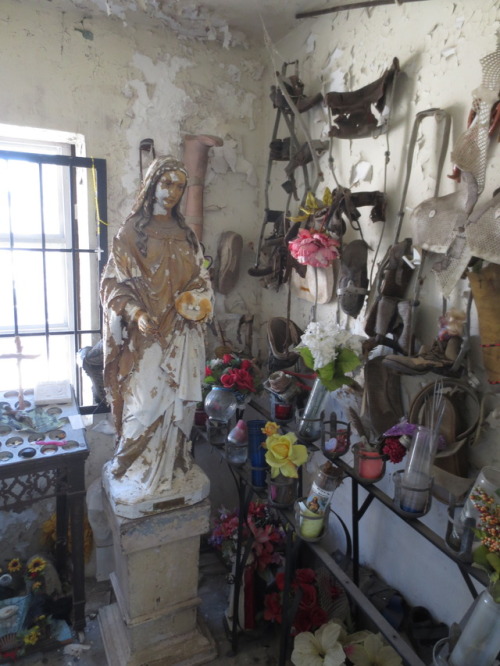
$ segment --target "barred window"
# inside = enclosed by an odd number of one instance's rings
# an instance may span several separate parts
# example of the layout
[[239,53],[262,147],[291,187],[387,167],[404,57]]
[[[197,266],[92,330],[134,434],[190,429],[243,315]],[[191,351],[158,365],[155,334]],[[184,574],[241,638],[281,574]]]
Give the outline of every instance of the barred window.
[[82,371],[77,361],[77,351],[87,346],[92,346],[101,338],[102,316],[99,299],[99,277],[106,261],[107,245],[106,218],[106,164],[104,160],[75,156],[75,143],[8,138],[0,137],[0,372],[2,389],[30,388],[43,381],[69,380],[74,387],[79,405],[84,407],[83,412],[94,411],[91,381]]

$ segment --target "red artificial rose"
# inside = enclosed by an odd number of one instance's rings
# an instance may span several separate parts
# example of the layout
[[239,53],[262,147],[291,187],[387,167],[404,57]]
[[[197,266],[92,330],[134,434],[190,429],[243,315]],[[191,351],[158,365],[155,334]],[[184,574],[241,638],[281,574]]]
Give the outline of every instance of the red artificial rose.
[[382,453],[388,456],[390,461],[393,463],[399,463],[403,459],[407,452],[406,448],[402,445],[397,437],[387,437],[385,441],[384,445],[382,449]]
[[264,618],[269,621],[281,623],[282,621],[282,615],[281,596],[278,592],[274,592],[266,595],[264,599]]
[[224,364],[229,365],[233,362],[233,356],[230,354],[224,354],[222,360]]
[[302,596],[299,605],[299,609],[311,609],[315,607],[317,603],[317,591],[314,585],[308,584],[303,584],[299,587],[302,591]]
[[293,621],[293,627],[295,634],[310,631],[313,627],[309,610],[303,610],[299,609],[297,612]]
[[235,369],[231,371],[235,374],[235,380],[236,388],[240,390],[248,390],[254,392],[255,390],[252,376],[250,374],[247,370],[239,369]]
[[275,582],[279,590],[283,590],[284,589],[285,581],[285,576],[283,572],[278,572],[275,578]]
[[245,370],[249,371],[252,367],[253,365],[251,361],[246,359],[242,361],[241,364],[240,368],[243,370]]
[[206,366],[205,369],[205,376],[211,376],[213,374],[212,370],[210,366]]
[[328,614],[319,606],[317,606],[310,611],[310,618],[313,630],[317,629],[328,622]]
[[295,575],[295,582],[300,585],[305,584],[311,584],[315,582],[316,578],[316,574],[314,570],[310,568],[302,568],[296,570]]
[[228,388],[236,388],[236,383],[237,379],[235,375],[233,370],[231,370],[221,375],[221,376],[220,380],[223,387]]

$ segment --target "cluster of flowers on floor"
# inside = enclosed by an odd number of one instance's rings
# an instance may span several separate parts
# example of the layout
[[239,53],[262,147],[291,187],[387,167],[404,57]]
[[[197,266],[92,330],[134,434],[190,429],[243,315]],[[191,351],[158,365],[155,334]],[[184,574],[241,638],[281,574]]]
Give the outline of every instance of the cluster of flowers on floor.
[[245,617],[238,618],[241,628],[252,629],[259,625],[287,626],[294,639],[292,662],[296,666],[401,666],[402,660],[393,648],[385,644],[380,635],[367,631],[354,631],[347,598],[342,588],[338,586],[329,572],[320,580],[318,571],[309,567],[296,568],[288,584],[285,577],[286,534],[276,513],[266,502],[250,502],[246,519],[241,521],[237,510],[220,509],[208,541],[222,556],[227,566],[233,570],[229,578],[233,583],[237,550],[238,530],[241,530],[243,550],[246,546],[249,550],[240,590],[245,599],[242,606]]

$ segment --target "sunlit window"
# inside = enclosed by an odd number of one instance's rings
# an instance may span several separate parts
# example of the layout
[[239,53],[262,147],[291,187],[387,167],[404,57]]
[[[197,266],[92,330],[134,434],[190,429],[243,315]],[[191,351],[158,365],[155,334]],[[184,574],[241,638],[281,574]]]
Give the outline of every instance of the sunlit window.
[[105,258],[106,244],[105,221],[105,161],[75,156],[75,137],[67,141],[44,141],[39,138],[2,137],[0,124],[0,365],[1,389],[30,388],[43,381],[69,380],[75,388],[81,404],[91,405],[93,401],[90,381],[80,369],[76,361],[77,350],[96,343],[101,336],[101,321],[99,300],[99,277]]

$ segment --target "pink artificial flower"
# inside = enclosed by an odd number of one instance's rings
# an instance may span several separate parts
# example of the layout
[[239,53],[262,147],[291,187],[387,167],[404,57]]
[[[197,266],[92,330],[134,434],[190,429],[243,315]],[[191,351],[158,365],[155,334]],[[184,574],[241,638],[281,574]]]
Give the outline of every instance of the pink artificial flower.
[[231,364],[233,360],[233,356],[230,354],[224,354],[222,359],[223,363],[227,365]]
[[251,361],[247,359],[244,359],[241,363],[240,369],[250,371],[253,365]]
[[212,375],[212,368],[211,370],[210,366],[206,366],[205,369],[205,376],[207,377]]
[[338,249],[340,242],[323,232],[305,229],[300,229],[296,238],[289,242],[289,249],[292,256],[300,263],[316,267],[327,268],[339,255]]

